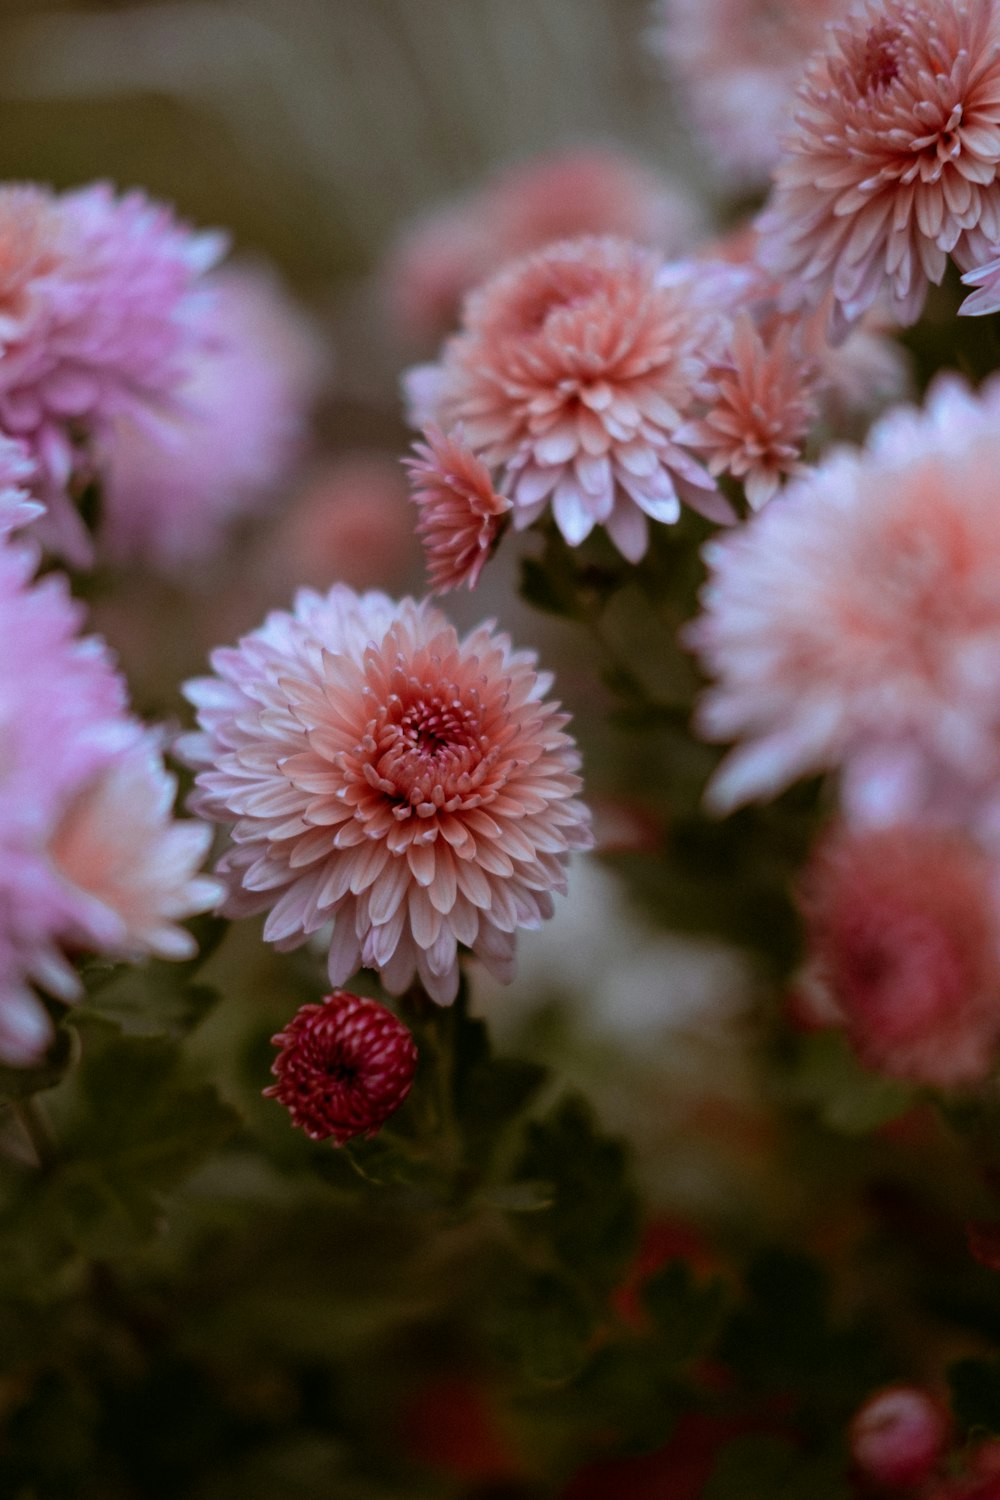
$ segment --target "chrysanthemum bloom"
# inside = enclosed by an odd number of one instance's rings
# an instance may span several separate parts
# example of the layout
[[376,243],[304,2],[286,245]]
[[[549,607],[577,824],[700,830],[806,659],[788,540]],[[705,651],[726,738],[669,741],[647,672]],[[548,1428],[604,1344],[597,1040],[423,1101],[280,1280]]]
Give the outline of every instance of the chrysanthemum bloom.
[[679,184],[665,179],[621,152],[604,147],[584,147],[548,153],[502,169],[481,188],[434,211],[405,230],[389,258],[382,277],[393,321],[405,337],[427,342],[438,340],[458,326],[463,297],[510,261],[557,240],[584,234],[615,235],[676,254],[694,240],[699,218],[693,199]]
[[30,523],[44,513],[44,507],[30,496],[28,486],[34,477],[35,468],[24,445],[0,434],[0,535],[5,535]]
[[485,564],[497,544],[505,515],[511,508],[511,502],[495,492],[489,471],[463,444],[459,434],[446,435],[432,425],[425,434],[426,442],[413,445],[417,456],[405,461],[413,487],[412,497],[421,510],[416,532],[423,538],[432,590],[440,594],[463,584],[474,589]]
[[742,189],[765,181],[779,154],[779,137],[790,116],[795,92],[809,55],[822,41],[825,24],[847,12],[851,0],[788,0],[777,7],[768,0],[657,0],[656,23],[650,32],[650,43],[666,60],[677,79],[699,135],[723,173]]
[[457,992],[459,943],[473,950],[501,979],[512,976],[517,927],[536,927],[553,912],[552,890],[563,891],[568,853],[591,844],[586,810],[575,799],[579,759],[557,705],[543,699],[552,679],[536,672],[534,654],[514,651],[507,638],[481,626],[462,641],[435,608],[374,593],[361,596],[338,584],[324,597],[302,590],[291,613],[276,612],[234,649],[213,653],[216,676],[187,684],[203,731],[182,741],[181,751],[201,770],[195,806],[205,817],[232,826],[233,844],[218,867],[230,887],[224,910],[235,916],[270,909],[263,936],[281,948],[294,948],[333,919],[328,965],[331,984],[342,984],[361,964],[380,970],[388,991],[399,994],[418,976],[433,999],[448,1004]]
[[94,446],[115,419],[127,415],[146,421],[173,399],[186,375],[188,355],[203,342],[201,319],[207,306],[198,283],[202,274],[218,258],[224,246],[220,235],[193,233],[139,193],[116,197],[106,185],[56,195],[35,188],[0,189],[0,429],[26,442],[39,469],[35,487],[48,512],[39,525],[47,543],[79,563],[89,561],[89,541],[71,500],[94,476]]
[[926,1391],[912,1386],[899,1385],[884,1389],[869,1397],[850,1423],[849,1438],[852,1457],[862,1476],[878,1486],[891,1489],[913,1488],[929,1477],[943,1456],[949,1438],[950,1422],[942,1403]]
[[203,319],[201,347],[191,353],[186,373],[167,410],[156,422],[122,413],[106,431],[98,456],[102,501],[101,550],[117,561],[137,559],[168,572],[209,558],[220,546],[229,522],[260,507],[289,476],[304,444],[308,415],[326,366],[316,333],[273,278],[256,268],[224,269],[205,278],[203,286],[213,300]]
[[409,1030],[389,1009],[373,1000],[336,990],[321,1003],[302,1006],[285,1029],[271,1039],[281,1049],[270,1070],[279,1081],[263,1091],[264,1097],[277,1099],[288,1110],[292,1123],[316,1141],[331,1139],[338,1146],[358,1136],[372,1137],[401,1106],[410,1092],[418,1059],[417,1047]]
[[34,552],[7,541],[0,543],[0,714],[3,727],[3,776],[0,780],[0,1060],[20,1066],[37,1060],[52,1034],[48,1017],[32,985],[65,1002],[78,998],[80,983],[69,957],[82,950],[123,958],[154,952],[173,957],[191,945],[172,923],[210,905],[219,892],[214,882],[196,880],[193,870],[205,849],[204,831],[195,824],[170,824],[167,810],[173,787],[137,722],[126,715],[124,689],[101,642],[76,637],[82,610],[69,599],[64,580],[54,575],[33,584]]
[[751,508],[758,509],[773,496],[784,478],[802,470],[801,456],[806,439],[820,412],[816,398],[818,370],[814,362],[803,355],[792,324],[784,324],[767,346],[746,313],[737,317],[726,358],[715,374],[716,394],[705,417],[683,425],[675,437],[706,456],[709,470],[716,477],[726,472],[742,483]]
[[985,264],[967,272],[962,278],[963,283],[978,288],[965,299],[959,310],[960,314],[968,316],[980,316],[993,313],[1000,309],[1000,258],[993,258]]
[[911,324],[920,313],[929,283],[940,283],[950,253],[964,269],[980,265],[1000,249],[1000,15],[992,0],[867,0],[832,30],[829,45],[812,59],[799,92],[794,126],[787,134],[770,207],[761,220],[763,263],[789,282],[790,300],[815,305],[832,291],[831,331],[839,335],[886,291],[896,321]]
[[709,576],[701,613],[686,635],[715,684],[703,699],[697,723],[707,738],[746,742],[729,756],[709,791],[715,807],[724,811],[750,799],[771,796],[798,776],[841,767],[846,771],[843,791],[851,815],[881,818],[920,816],[930,796],[994,796],[1000,772],[1000,391],[995,385],[976,398],[957,379],[944,379],[933,388],[923,413],[900,407],[875,426],[864,450],[835,450],[819,468],[792,483],[745,527],[707,545]]
[[838,1011],[851,1042],[866,1065],[892,1075],[947,1087],[977,1080],[989,1071],[1000,1040],[1000,944],[993,868],[982,852],[963,836],[920,826],[897,825],[858,832],[843,829],[820,844],[804,876],[800,894],[811,961]]
[[549,503],[562,535],[575,547],[600,523],[626,558],[637,562],[647,550],[649,517],[667,524],[678,520],[682,500],[715,520],[731,520],[733,515],[704,468],[676,440],[676,433],[699,399],[713,394],[705,374],[723,350],[727,323],[710,302],[694,293],[688,276],[662,284],[668,274],[658,253],[615,239],[584,238],[556,244],[514,263],[467,300],[463,331],[446,343],[441,364],[410,372],[415,425],[426,426],[425,415],[447,430],[461,425],[465,444],[488,468],[501,471],[496,488],[513,501],[513,523],[519,530],[535,521]]

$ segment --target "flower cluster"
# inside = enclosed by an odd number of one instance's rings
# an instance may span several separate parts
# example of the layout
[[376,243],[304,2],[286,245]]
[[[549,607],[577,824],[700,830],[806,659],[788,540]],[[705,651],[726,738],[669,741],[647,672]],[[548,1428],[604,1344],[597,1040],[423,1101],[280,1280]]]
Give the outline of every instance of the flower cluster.
[[484,626],[462,640],[434,608],[336,586],[325,596],[301,590],[292,613],[276,612],[234,649],[213,653],[215,675],[186,685],[203,730],[182,740],[181,750],[199,770],[195,808],[206,818],[232,827],[232,843],[218,867],[229,888],[224,910],[233,915],[269,910],[264,939],[289,949],[334,923],[327,950],[330,983],[340,986],[361,964],[378,970],[389,993],[402,993],[417,977],[434,999],[448,1004],[458,991],[458,946],[468,947],[501,979],[512,975],[517,928],[537,926],[553,912],[552,891],[564,890],[567,855],[591,844],[587,813],[576,799],[579,760],[557,705],[544,699],[551,679],[535,671],[535,658]]
[[209,843],[209,830],[194,822],[174,822],[171,813],[177,783],[166,771],[157,743],[127,711],[124,686],[100,640],[78,637],[81,612],[56,574],[34,583],[35,554],[29,547],[8,540],[0,544],[0,691],[4,747],[0,799],[0,1059],[21,1066],[37,1060],[52,1035],[48,1015],[32,986],[64,1002],[77,998],[81,986],[71,958],[82,951],[131,960],[151,953],[172,959],[191,955],[195,943],[176,923],[212,904],[220,894],[217,882],[196,875]]
[[223,235],[193,231],[138,191],[119,196],[104,184],[59,194],[33,186],[0,188],[0,433],[24,443],[35,468],[32,490],[47,512],[35,529],[48,547],[79,567],[92,561],[92,540],[77,507],[88,488],[97,486],[103,506],[102,548],[113,556],[144,554],[156,565],[169,565],[211,545],[220,523],[279,478],[318,376],[311,338],[271,288],[251,277],[213,270],[226,248]]

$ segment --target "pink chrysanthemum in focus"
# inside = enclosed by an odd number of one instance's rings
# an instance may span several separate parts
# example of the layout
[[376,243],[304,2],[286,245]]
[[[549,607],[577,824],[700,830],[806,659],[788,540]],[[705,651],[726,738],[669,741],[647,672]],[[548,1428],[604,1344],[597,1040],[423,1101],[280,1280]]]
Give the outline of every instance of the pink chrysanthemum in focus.
[[594,145],[548,153],[500,170],[480,189],[435,210],[404,231],[384,270],[383,279],[393,321],[406,337],[423,341],[438,340],[457,326],[464,295],[514,259],[555,241],[583,234],[614,235],[675,253],[693,241],[699,224],[693,198],[676,183],[659,176],[620,151]]
[[897,1385],[882,1390],[869,1397],[850,1423],[849,1440],[852,1458],[862,1476],[879,1487],[887,1489],[912,1488],[930,1477],[944,1454],[950,1432],[950,1421],[941,1401],[922,1389],[913,1386]]
[[955,834],[917,826],[901,826],[829,835],[815,852],[803,880],[800,894],[811,961],[863,1063],[893,1076],[948,1087],[978,1080],[989,1071],[1000,1040],[1000,931],[997,919],[995,872],[979,849]]
[[930,801],[958,803],[993,797],[1000,773],[1000,424],[1000,387],[974,396],[957,379],[943,379],[932,389],[924,412],[899,407],[874,426],[864,450],[835,449],[819,468],[796,480],[742,530],[711,541],[704,551],[710,570],[701,613],[686,635],[715,684],[703,698],[697,724],[708,739],[745,741],[726,759],[709,791],[717,810],[773,795],[798,776],[842,767],[848,814],[870,820],[921,816]]
[[532,523],[549,504],[563,537],[575,547],[600,523],[626,558],[638,562],[648,546],[648,517],[669,524],[679,519],[682,500],[715,521],[734,519],[704,467],[677,440],[676,434],[699,400],[713,395],[706,373],[724,349],[727,322],[709,298],[693,291],[690,277],[674,277],[655,252],[615,239],[585,238],[556,244],[514,263],[467,300],[463,331],[446,344],[440,365],[415,368],[409,376],[412,417],[416,426],[462,427],[464,444],[490,469],[500,471],[496,488],[513,501],[513,524],[520,529]]
[[715,477],[727,472],[742,483],[750,506],[757,510],[774,495],[784,477],[800,472],[803,445],[820,412],[816,398],[818,368],[803,355],[794,328],[786,323],[766,346],[747,314],[737,317],[725,361],[715,373],[717,391],[707,415],[680,428],[676,438],[706,456],[709,470]]
[[94,447],[114,419],[129,413],[139,419],[170,403],[187,373],[187,358],[203,339],[201,321],[206,308],[199,279],[221,254],[225,244],[218,234],[196,234],[174,220],[169,211],[135,192],[118,197],[104,184],[57,195],[36,188],[0,188],[0,429],[26,442],[37,465],[36,492],[48,509],[38,528],[48,544],[80,564],[90,560],[89,542],[73,501],[94,475]]
[[208,558],[220,547],[226,526],[239,516],[259,508],[288,476],[302,449],[310,410],[327,365],[315,331],[271,276],[257,269],[226,269],[205,278],[204,287],[213,300],[203,319],[203,344],[189,359],[187,372],[168,409],[154,423],[147,415],[121,414],[107,431],[100,453],[102,504],[101,549],[117,561],[136,559],[168,571]]
[[331,984],[340,985],[361,965],[378,969],[390,993],[401,993],[417,975],[433,999],[448,1004],[458,991],[458,945],[469,947],[501,980],[512,976],[517,927],[536,927],[553,912],[552,892],[564,890],[568,854],[591,845],[588,816],[577,798],[579,758],[557,705],[543,699],[552,679],[535,671],[535,659],[483,625],[461,641],[437,609],[372,593],[361,596],[338,584],[324,597],[302,590],[292,613],[276,612],[234,649],[214,652],[215,676],[186,685],[203,731],[183,740],[181,750],[200,771],[194,804],[205,817],[232,827],[233,844],[218,866],[230,889],[224,910],[235,916],[270,909],[263,936],[281,948],[293,948],[333,920],[328,966]]
[[65,1002],[79,997],[79,978],[68,958],[82,949],[118,958],[157,952],[172,956],[190,944],[171,924],[207,906],[217,895],[216,883],[196,881],[192,869],[205,850],[205,831],[194,824],[170,824],[167,809],[173,788],[135,720],[126,715],[124,688],[101,641],[76,637],[82,610],[69,599],[64,580],[55,575],[33,584],[34,551],[5,541],[0,544],[0,694],[4,752],[0,796],[0,1059],[16,1066],[35,1062],[52,1036],[49,1018],[32,985]]
[[831,329],[837,337],[886,291],[896,321],[911,324],[921,311],[929,283],[940,283],[950,253],[964,269],[980,265],[1000,249],[1000,17],[992,0],[868,0],[834,28],[828,46],[812,59],[800,89],[794,124],[786,136],[771,203],[760,222],[763,261],[776,275],[789,280],[789,300],[815,306],[832,289]]
[[657,0],[655,25],[650,31],[651,46],[665,59],[680,85],[688,113],[721,171],[742,188],[765,181],[779,154],[779,137],[788,120],[807,57],[821,44],[826,24],[847,12],[851,0],[789,0],[778,6],[767,0]]
[[432,425],[425,433],[426,442],[414,444],[415,457],[404,461],[413,487],[412,497],[421,511],[416,531],[423,539],[432,591],[442,593],[465,584],[471,589],[475,587],[483,567],[497,544],[505,515],[511,508],[511,502],[495,492],[488,469],[463,445],[458,434],[446,435]]
[[358,1136],[372,1137],[404,1102],[410,1092],[419,1056],[411,1032],[392,1012],[378,1002],[337,990],[320,1003],[303,1005],[283,1031],[271,1039],[281,1049],[270,1070],[279,1081],[263,1091],[264,1097],[275,1099],[288,1110],[292,1123],[315,1141],[330,1139],[338,1146]]

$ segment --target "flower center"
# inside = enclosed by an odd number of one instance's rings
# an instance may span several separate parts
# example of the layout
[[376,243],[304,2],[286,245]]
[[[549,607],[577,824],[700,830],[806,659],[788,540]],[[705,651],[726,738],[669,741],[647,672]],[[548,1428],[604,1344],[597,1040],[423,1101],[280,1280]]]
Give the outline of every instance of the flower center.
[[860,96],[870,96],[882,93],[899,75],[898,47],[902,35],[899,28],[881,20],[869,29],[859,61],[856,77],[856,84]]
[[483,733],[482,710],[474,689],[464,699],[457,688],[424,692],[417,689],[407,701],[395,692],[368,729],[366,779],[396,803],[396,818],[408,817],[413,811],[424,818],[439,811],[479,805],[482,800],[482,783],[497,753],[488,749],[489,736]]

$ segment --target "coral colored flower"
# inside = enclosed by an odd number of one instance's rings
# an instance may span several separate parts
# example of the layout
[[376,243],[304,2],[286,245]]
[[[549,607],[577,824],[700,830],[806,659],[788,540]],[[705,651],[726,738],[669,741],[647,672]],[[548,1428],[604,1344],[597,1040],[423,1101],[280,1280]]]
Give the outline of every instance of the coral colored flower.
[[1000,768],[1000,386],[974,396],[956,379],[943,379],[932,390],[924,412],[900,408],[878,422],[864,450],[836,449],[818,469],[793,482],[747,526],[707,545],[709,576],[702,615],[688,628],[687,638],[715,683],[703,698],[697,723],[706,738],[745,741],[728,757],[709,791],[718,809],[774,794],[798,776],[842,766],[846,773],[843,790],[852,816],[887,818],[921,815],[928,798],[994,795]]
[[194,880],[193,865],[204,849],[204,831],[193,824],[169,824],[167,804],[174,789],[137,722],[126,714],[124,688],[101,641],[76,637],[82,613],[56,574],[32,583],[35,555],[29,547],[0,541],[0,721],[3,749],[0,783],[0,1060],[19,1066],[35,1062],[52,1036],[49,1018],[32,985],[65,1002],[79,997],[79,979],[68,958],[82,949],[116,957],[190,950],[171,923],[205,908],[214,897],[213,883]]
[[861,1474],[879,1486],[893,1489],[914,1487],[929,1477],[943,1455],[949,1437],[950,1423],[942,1404],[927,1392],[912,1386],[898,1385],[880,1391],[867,1400],[852,1420],[849,1432],[851,1454]]
[[403,232],[384,269],[383,280],[393,321],[404,335],[415,340],[438,340],[457,326],[463,297],[510,261],[555,241],[583,234],[615,235],[675,253],[694,239],[698,215],[691,196],[676,183],[663,178],[621,152],[602,147],[584,147],[548,153],[500,170],[481,188],[430,213]]
[[461,640],[436,609],[374,593],[359,596],[338,584],[325,597],[301,590],[292,613],[276,612],[232,650],[219,650],[211,657],[217,676],[186,685],[204,732],[185,738],[181,750],[198,768],[196,807],[207,818],[232,826],[233,844],[218,867],[230,887],[225,910],[234,915],[270,910],[263,936],[281,948],[294,948],[333,919],[328,965],[331,984],[341,984],[362,964],[379,970],[390,993],[401,993],[417,975],[433,998],[447,1004],[458,991],[458,944],[471,948],[499,978],[512,976],[517,927],[536,927],[553,912],[552,890],[564,890],[567,854],[591,844],[586,810],[576,801],[578,756],[557,705],[543,699],[552,679],[535,671],[535,658],[483,626]]
[[293,1124],[315,1141],[330,1139],[338,1146],[357,1136],[371,1137],[404,1102],[411,1088],[419,1055],[410,1031],[390,1010],[375,1001],[336,990],[321,1003],[302,1006],[284,1030],[271,1039],[281,1049],[270,1070],[279,1081],[264,1090],[264,1097],[274,1098],[288,1109]]
[[978,848],[957,834],[916,826],[900,825],[858,832],[842,830],[822,842],[807,868],[800,894],[812,964],[863,1063],[894,1076],[947,1087],[979,1079],[989,1071],[1000,1037],[1000,939],[993,867]]
[[706,372],[724,347],[726,321],[708,297],[699,297],[689,274],[669,274],[658,254],[620,240],[587,238],[556,244],[516,262],[467,299],[464,330],[446,344],[441,365],[410,372],[415,425],[462,426],[464,443],[488,468],[502,471],[496,487],[514,502],[513,523],[519,530],[534,521],[549,504],[563,537],[575,547],[600,523],[625,557],[638,562],[648,545],[648,517],[670,524],[679,518],[682,500],[718,521],[733,517],[704,468],[676,440],[676,433],[699,399],[711,395]]
[[105,184],[57,195],[36,188],[0,189],[0,429],[26,442],[38,467],[37,494],[48,510],[39,527],[48,544],[80,563],[89,560],[89,542],[72,499],[94,476],[94,447],[114,419],[128,414],[140,419],[172,400],[186,376],[188,356],[203,341],[202,318],[207,306],[199,282],[224,247],[220,235],[191,233],[164,209],[135,192],[117,198]]
[[194,351],[168,410],[154,421],[146,414],[120,414],[107,431],[98,456],[102,483],[101,550],[118,561],[137,559],[169,572],[211,556],[221,545],[227,527],[236,517],[257,510],[288,476],[303,447],[307,415],[324,373],[325,360],[315,331],[273,278],[254,268],[226,268],[204,279],[204,288],[213,300],[203,319],[201,347]]
[[897,322],[911,324],[921,312],[928,284],[941,282],[949,254],[965,269],[979,265],[1000,249],[1000,15],[991,0],[868,0],[832,29],[829,44],[812,59],[799,91],[793,126],[786,136],[771,203],[761,222],[763,263],[789,282],[791,300],[816,305],[830,289],[835,297],[830,322],[836,334],[858,319],[885,289]]
[[709,470],[715,476],[728,473],[743,483],[749,504],[757,510],[774,495],[784,477],[802,471],[801,455],[808,432],[818,417],[816,364],[802,355],[792,325],[784,324],[767,347],[746,313],[737,318],[725,361],[716,374],[717,392],[706,416],[683,426],[675,437],[706,456]]
[[432,425],[425,434],[426,442],[415,444],[416,458],[404,461],[413,485],[413,498],[421,510],[417,530],[424,540],[431,586],[439,594],[464,584],[474,589],[484,565],[497,544],[505,515],[511,508],[511,502],[495,492],[488,469],[464,446],[458,433],[447,436]]
[[789,0],[777,6],[769,0],[657,0],[655,25],[650,32],[651,46],[663,57],[679,84],[686,109],[720,170],[743,190],[765,180],[778,157],[780,132],[790,119],[795,91],[809,55],[822,43],[825,25],[847,12],[851,0]]

